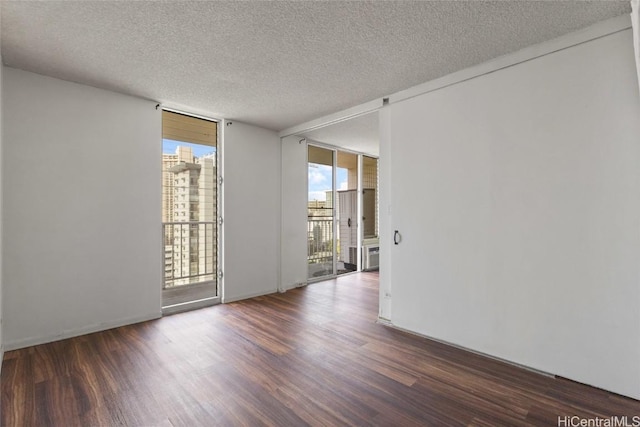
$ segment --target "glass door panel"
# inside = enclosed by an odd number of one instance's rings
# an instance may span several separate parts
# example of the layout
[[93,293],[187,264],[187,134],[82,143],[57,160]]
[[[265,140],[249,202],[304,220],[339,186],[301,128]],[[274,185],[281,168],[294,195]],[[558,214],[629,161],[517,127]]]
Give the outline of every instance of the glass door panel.
[[358,231],[359,227],[358,214],[358,155],[341,151],[337,151],[337,167],[336,171],[337,183],[337,204],[336,208],[337,218],[337,274],[341,274],[350,272],[357,271],[358,265],[359,250],[358,245]]
[[335,275],[335,249],[334,192],[334,150],[308,145],[308,152],[308,271],[308,279],[316,279]]
[[378,200],[379,195],[378,188],[378,159],[366,156],[363,156],[362,165],[362,185],[363,189],[362,212],[363,236],[362,243],[363,247],[362,270],[374,270],[379,268],[379,250],[378,223],[379,225]]

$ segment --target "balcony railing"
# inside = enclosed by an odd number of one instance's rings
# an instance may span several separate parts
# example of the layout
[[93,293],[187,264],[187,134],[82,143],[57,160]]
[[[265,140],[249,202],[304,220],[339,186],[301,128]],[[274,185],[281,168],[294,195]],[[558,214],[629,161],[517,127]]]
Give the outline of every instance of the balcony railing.
[[164,261],[164,278],[163,289],[172,287],[212,281],[216,281],[217,251],[217,224],[213,222],[202,222],[192,221],[190,222],[175,222],[163,223]]
[[308,216],[308,263],[331,263],[333,259],[333,243],[334,239],[333,232],[333,218],[324,216]]

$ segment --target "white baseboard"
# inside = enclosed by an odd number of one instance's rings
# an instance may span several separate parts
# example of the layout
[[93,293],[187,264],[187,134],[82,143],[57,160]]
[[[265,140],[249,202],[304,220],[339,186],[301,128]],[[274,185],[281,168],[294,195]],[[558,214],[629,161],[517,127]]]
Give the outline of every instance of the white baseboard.
[[279,288],[278,291],[280,293],[284,293],[290,290],[300,288],[308,285],[309,283],[305,281],[303,282],[296,283],[294,284],[289,285],[291,286]]
[[502,362],[543,376],[554,378],[557,375],[525,365],[480,351],[467,347],[436,338],[394,325],[391,321],[379,317],[377,322],[383,325],[403,332],[423,338],[478,355]]
[[123,319],[95,324],[76,329],[63,331],[58,334],[39,337],[32,337],[10,341],[4,343],[4,350],[8,351],[56,341],[102,331],[128,325],[155,319],[162,317],[161,311],[144,315]]

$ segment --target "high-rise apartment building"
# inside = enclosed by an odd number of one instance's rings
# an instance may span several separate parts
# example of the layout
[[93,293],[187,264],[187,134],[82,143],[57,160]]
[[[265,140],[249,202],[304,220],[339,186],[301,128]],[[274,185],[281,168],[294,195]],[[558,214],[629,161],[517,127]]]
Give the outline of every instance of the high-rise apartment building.
[[198,179],[198,192],[200,199],[204,202],[198,203],[198,214],[199,220],[202,224],[199,229],[199,238],[198,242],[199,258],[199,264],[198,271],[202,274],[215,274],[216,270],[217,258],[217,192],[216,152],[196,158],[196,161],[201,167]]
[[162,176],[163,182],[162,205],[162,219],[163,223],[167,223],[174,222],[174,187],[173,183],[174,179],[174,174],[168,170],[180,162],[193,162],[194,157],[191,147],[177,146],[175,154],[163,153],[162,162]]
[[169,287],[213,279],[216,270],[217,248],[216,200],[217,196],[216,173],[216,152],[199,157],[194,157],[191,147],[178,146],[175,154],[163,154],[163,221],[165,225],[165,286]]

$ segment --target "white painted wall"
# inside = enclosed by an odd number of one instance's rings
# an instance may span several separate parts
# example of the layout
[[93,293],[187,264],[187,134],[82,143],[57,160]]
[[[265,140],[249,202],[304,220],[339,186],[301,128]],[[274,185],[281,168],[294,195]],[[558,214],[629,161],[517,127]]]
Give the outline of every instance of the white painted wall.
[[382,185],[390,185],[391,218],[382,231],[390,236],[395,228],[402,232],[402,244],[395,246],[386,239],[386,250],[391,251],[392,283],[391,321],[400,327],[561,376],[640,399],[640,143],[640,105],[630,29],[617,33],[391,105],[390,136],[382,139],[382,153],[392,152],[387,179],[382,162]]
[[2,173],[4,239],[2,243],[4,300],[4,341],[7,348],[17,348],[160,316],[162,272],[161,255],[161,114],[151,102],[5,67],[3,79],[4,123]]
[[[3,174],[2,170],[3,134],[4,130],[3,123],[2,107],[3,101],[2,83],[3,77],[3,68],[4,70],[1,48],[1,39],[0,42],[0,370],[1,370],[4,352],[3,331],[3,302],[2,298],[3,292],[3,283],[2,279],[3,275],[2,269],[3,265],[2,242],[3,237],[2,232],[2,210],[3,212],[2,203],[3,198],[2,191],[2,178]],[[0,23],[2,21],[0,12]],[[0,35],[1,33],[1,23],[0,25]]]
[[306,283],[308,274],[307,251],[307,210],[308,190],[307,177],[308,173],[307,152],[307,141],[300,142],[302,138],[294,135],[282,138],[281,144],[282,164],[281,174],[282,192],[282,219],[281,276],[280,290],[285,291]]
[[223,202],[224,220],[223,248],[224,252],[224,274],[223,303],[260,295],[276,292],[279,284],[280,245],[280,139],[275,132],[234,121],[224,123],[223,169],[224,183],[224,198]]

